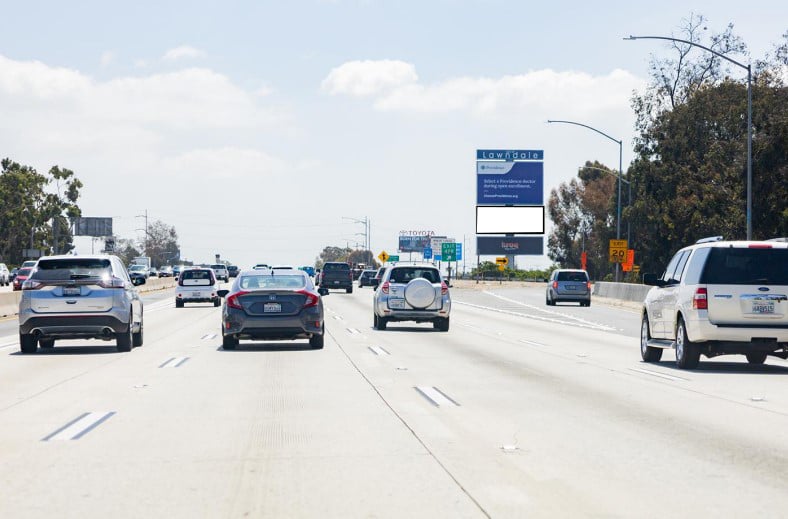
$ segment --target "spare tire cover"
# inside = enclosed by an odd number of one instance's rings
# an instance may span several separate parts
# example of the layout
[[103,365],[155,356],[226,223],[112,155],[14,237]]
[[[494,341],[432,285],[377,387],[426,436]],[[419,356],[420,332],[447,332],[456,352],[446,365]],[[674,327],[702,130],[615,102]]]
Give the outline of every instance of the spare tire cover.
[[409,305],[415,308],[421,309],[426,308],[434,302],[436,294],[435,293],[435,289],[429,280],[422,278],[415,278],[408,283],[404,290],[404,298]]

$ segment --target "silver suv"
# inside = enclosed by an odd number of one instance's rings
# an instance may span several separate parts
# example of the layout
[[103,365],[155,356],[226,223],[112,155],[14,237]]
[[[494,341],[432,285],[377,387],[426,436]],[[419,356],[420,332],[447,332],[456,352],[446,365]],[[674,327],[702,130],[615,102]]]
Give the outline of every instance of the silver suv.
[[5,263],[0,263],[0,286],[8,286],[10,283],[10,273]]
[[374,315],[373,324],[376,329],[385,330],[388,322],[401,321],[432,322],[433,327],[441,331],[449,331],[451,302],[448,286],[442,280],[439,270],[431,265],[399,265],[387,267],[381,278],[379,288],[374,292],[373,307]]
[[651,274],[644,274],[644,283],[654,285],[647,294],[642,311],[641,338],[641,356],[645,362],[659,361],[664,349],[675,348],[677,367],[688,369],[696,368],[701,354],[710,357],[727,354],[743,354],[751,364],[762,364],[769,355],[788,359],[788,243],[776,241],[724,241],[719,237],[702,240],[677,252],[661,277]]
[[134,284],[119,257],[108,255],[92,255],[88,256],[54,256],[41,258],[30,277],[23,284],[19,310],[19,324],[20,348],[23,353],[35,353],[39,344],[43,348],[52,348],[56,339],[89,339],[116,340],[118,351],[130,351],[133,346],[141,346],[143,342],[143,306],[135,285],[145,283],[144,277],[135,278]]

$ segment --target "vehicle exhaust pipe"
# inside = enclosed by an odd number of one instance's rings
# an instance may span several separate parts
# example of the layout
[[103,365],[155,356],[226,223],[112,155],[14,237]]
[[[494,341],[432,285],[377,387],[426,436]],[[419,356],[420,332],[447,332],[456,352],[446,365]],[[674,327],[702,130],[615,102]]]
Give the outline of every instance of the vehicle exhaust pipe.
[[42,334],[41,330],[39,329],[34,329],[32,332],[33,338],[34,336],[35,340],[39,340],[41,338]]
[[102,338],[106,340],[109,340],[113,338],[114,334],[113,330],[109,327],[105,327],[102,331]]

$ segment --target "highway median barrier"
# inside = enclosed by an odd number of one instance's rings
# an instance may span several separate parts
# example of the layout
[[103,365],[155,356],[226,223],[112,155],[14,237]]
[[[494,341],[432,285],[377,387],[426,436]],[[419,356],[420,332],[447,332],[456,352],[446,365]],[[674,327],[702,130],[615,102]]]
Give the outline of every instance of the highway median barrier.
[[646,285],[627,283],[603,282],[594,283],[593,295],[603,297],[633,302],[643,302],[647,294],[651,287]]

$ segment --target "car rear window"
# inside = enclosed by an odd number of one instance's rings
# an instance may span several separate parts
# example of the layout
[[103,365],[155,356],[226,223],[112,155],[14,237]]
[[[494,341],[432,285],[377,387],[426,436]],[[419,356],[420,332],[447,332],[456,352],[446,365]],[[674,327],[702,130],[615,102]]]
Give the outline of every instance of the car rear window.
[[264,274],[262,275],[246,275],[241,277],[239,281],[239,285],[241,289],[301,289],[306,287],[306,277],[303,275],[276,275]]
[[584,272],[558,272],[556,280],[559,281],[582,282],[588,281],[588,275]]
[[32,269],[30,268],[22,268],[17,271],[17,275],[18,277],[23,276],[28,276],[30,273]]
[[350,271],[350,265],[346,263],[326,263],[323,268],[323,271],[327,272],[336,271]]
[[111,276],[111,264],[109,259],[91,258],[58,258],[60,259],[39,260],[35,271],[32,278],[38,280],[66,280],[88,278],[105,278]]
[[700,282],[704,284],[765,285],[788,285],[788,249],[779,248],[752,248],[714,247],[709,255]]
[[407,268],[399,268],[393,269],[389,277],[389,282],[394,283],[409,283],[412,279],[421,278],[426,279],[432,283],[438,283],[441,281],[439,273],[436,269],[428,268],[409,267]]
[[212,271],[208,270],[200,270],[194,269],[192,270],[185,270],[180,274],[179,283],[183,286],[208,286],[214,284],[214,279]]
[[217,265],[212,265],[211,268],[216,269],[224,269],[228,268],[224,265],[220,264],[215,264]]

